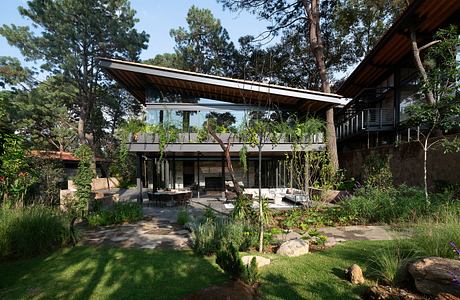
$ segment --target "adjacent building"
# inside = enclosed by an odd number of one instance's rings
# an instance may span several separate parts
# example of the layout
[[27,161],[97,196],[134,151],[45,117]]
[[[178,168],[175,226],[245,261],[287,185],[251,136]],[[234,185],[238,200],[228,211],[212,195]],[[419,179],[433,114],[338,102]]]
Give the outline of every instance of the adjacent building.
[[[422,184],[423,174],[423,153],[418,141],[424,128],[410,126],[406,123],[407,117],[406,108],[421,95],[418,72],[415,67],[410,38],[411,29],[417,33],[419,47],[433,40],[433,36],[440,28],[444,28],[451,24],[460,24],[460,1],[444,0],[432,1],[420,0],[413,1],[371,51],[338,89],[337,93],[353,100],[337,112],[335,119],[339,153],[341,167],[351,176],[359,177],[363,161],[371,154],[391,155],[392,172],[396,182],[417,185]],[[444,154],[441,150],[430,152],[428,159],[429,177],[431,183],[441,182],[460,183],[460,154]],[[454,131],[449,134],[455,134],[459,131]]]

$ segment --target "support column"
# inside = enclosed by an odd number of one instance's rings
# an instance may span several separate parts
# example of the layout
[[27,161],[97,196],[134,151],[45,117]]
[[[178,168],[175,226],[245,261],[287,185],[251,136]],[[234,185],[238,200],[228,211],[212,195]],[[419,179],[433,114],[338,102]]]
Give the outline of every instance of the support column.
[[152,186],[153,192],[157,192],[158,188],[158,179],[156,158],[152,158]]
[[142,195],[142,172],[141,168],[142,164],[142,155],[141,153],[137,153],[136,168],[136,183],[138,195],[137,196],[138,203],[142,205],[143,200]]
[[199,200],[200,196],[200,155],[198,151],[197,156],[197,182],[198,180],[197,187],[197,197]]
[[276,160],[276,179],[275,186],[276,184],[275,188],[278,189],[279,183],[279,178],[280,174],[279,167],[280,165],[279,160]]
[[225,196],[225,190],[226,192],[225,183],[225,158],[226,157],[222,156],[221,164],[222,172],[221,171],[222,175],[222,198],[224,201],[226,197]]
[[172,163],[173,161],[172,166],[173,164],[172,169],[173,185],[172,189],[176,189],[176,164],[175,153],[173,154]]

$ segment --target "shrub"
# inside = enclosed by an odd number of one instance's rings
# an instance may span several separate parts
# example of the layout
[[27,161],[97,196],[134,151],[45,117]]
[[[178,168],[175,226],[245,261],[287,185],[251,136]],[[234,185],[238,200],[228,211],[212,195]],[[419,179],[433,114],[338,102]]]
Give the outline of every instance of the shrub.
[[454,212],[460,212],[460,202],[454,200],[451,194],[445,193],[432,195],[431,206],[426,202],[423,190],[403,185],[397,188],[390,188],[386,190],[375,188],[362,188],[357,191],[355,195],[340,202],[340,208],[337,218],[346,217],[353,222],[362,224],[371,223],[388,223],[412,221],[413,222],[423,217],[427,216],[440,214],[448,208]]
[[379,156],[378,154],[374,154],[367,157],[364,162],[363,169],[363,173],[364,185],[368,187],[378,188],[384,190],[392,186],[393,180],[390,165],[390,156]]
[[215,240],[215,235],[216,227],[213,221],[208,221],[199,225],[192,229],[192,248],[195,252],[200,255],[211,255],[217,251],[219,247]]
[[206,222],[195,226],[192,231],[192,247],[195,252],[200,255],[211,255],[227,247],[231,244],[241,251],[245,251],[252,247],[256,246],[258,241],[257,229],[247,222],[239,221],[220,220],[212,221],[208,219]]
[[414,227],[411,238],[406,241],[407,245],[405,246],[412,249],[420,256],[437,256],[449,258],[457,258],[456,253],[452,249],[449,243],[452,242],[458,245],[460,244],[460,224],[459,215],[447,212],[434,218],[419,221]]
[[259,274],[257,266],[257,262],[256,257],[253,257],[249,265],[246,266],[244,272],[243,276],[243,280],[247,283],[251,285],[254,285],[259,279]]
[[127,222],[132,223],[143,219],[143,214],[141,206],[137,203],[118,202],[114,204],[110,207],[106,209],[102,209],[93,213],[89,214],[88,219],[89,225],[93,227],[98,226],[104,226],[114,224],[119,224]]
[[404,246],[402,242],[395,241],[389,246],[381,249],[373,254],[373,255],[370,259],[370,269],[374,276],[383,281],[383,283],[394,286],[402,285],[407,280],[408,276],[406,266],[416,255],[416,252],[409,248]]
[[252,208],[252,202],[246,197],[240,197],[235,200],[234,208],[231,213],[231,217],[235,220],[253,220],[254,218],[254,211]]
[[14,209],[5,207],[0,209],[0,258],[30,256],[48,252],[52,250],[70,244],[69,218],[65,215],[53,208],[38,205],[34,206]]
[[216,216],[215,212],[210,207],[206,207],[205,211],[203,215],[203,220],[206,221],[210,220],[211,221],[215,221],[217,217]]
[[237,279],[242,277],[245,268],[241,259],[238,251],[236,247],[231,243],[226,249],[221,250],[217,252],[216,259],[216,263],[221,267],[223,271],[227,274],[233,279]]
[[397,240],[382,250],[375,253],[371,259],[370,266],[376,276],[387,284],[398,285],[405,282],[407,274],[406,264],[413,260],[421,257],[436,256],[455,259],[458,255],[452,248],[452,243],[456,244],[460,243],[460,224],[459,215],[451,212],[444,212],[433,218],[418,221],[413,227],[411,237],[407,239]]
[[177,222],[178,224],[183,226],[184,225],[188,222],[189,222],[190,218],[188,211],[186,209],[182,209],[178,212],[177,217]]

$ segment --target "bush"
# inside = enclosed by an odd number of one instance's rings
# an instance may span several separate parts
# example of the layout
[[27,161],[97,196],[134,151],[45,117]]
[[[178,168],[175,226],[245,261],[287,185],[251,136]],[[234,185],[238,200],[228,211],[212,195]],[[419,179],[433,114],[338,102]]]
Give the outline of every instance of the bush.
[[253,257],[249,265],[247,265],[244,271],[243,278],[243,280],[247,283],[251,285],[254,285],[259,279],[259,274],[257,266],[257,262],[256,257]]
[[143,214],[141,206],[137,203],[118,202],[114,204],[110,207],[106,209],[102,209],[93,213],[88,216],[88,222],[91,227],[100,226],[104,226],[114,224],[119,224],[129,222],[129,223],[139,221],[143,219]]
[[215,239],[215,235],[216,227],[214,222],[208,221],[195,227],[192,231],[192,248],[194,252],[200,255],[211,255],[215,253],[215,252],[219,250],[219,246]]
[[236,247],[231,243],[226,249],[221,250],[217,252],[216,259],[216,263],[221,267],[223,271],[227,274],[233,279],[238,279],[242,277],[245,268],[241,259],[238,251]]
[[431,205],[427,205],[423,190],[403,185],[397,188],[390,188],[386,190],[375,188],[361,188],[351,197],[340,202],[339,218],[346,217],[353,222],[361,224],[376,223],[392,223],[399,222],[416,221],[422,217],[434,215],[441,213],[448,208],[454,212],[460,212],[460,201],[456,201],[451,194],[447,193],[435,194],[431,195]]
[[177,222],[178,224],[183,226],[184,225],[188,222],[189,222],[190,218],[188,211],[186,209],[182,209],[178,212],[177,217]]
[[444,212],[432,218],[420,220],[413,226],[410,238],[395,241],[389,246],[375,253],[371,260],[371,268],[376,276],[387,284],[398,285],[405,282],[407,275],[406,265],[413,260],[421,257],[436,256],[455,259],[459,256],[452,248],[451,243],[460,244],[460,224],[459,215],[448,212]]
[[407,264],[416,256],[415,252],[409,247],[405,247],[403,243],[395,240],[390,246],[381,249],[373,254],[370,260],[370,268],[372,273],[385,284],[396,286],[402,285],[404,283],[408,280],[408,276],[406,268]]
[[411,238],[406,241],[406,247],[409,247],[420,256],[436,256],[448,258],[458,258],[449,243],[452,242],[460,246],[460,222],[459,215],[451,212],[446,212],[430,219],[420,221],[414,226]]
[[258,241],[257,238],[258,236],[257,229],[247,222],[239,221],[220,220],[212,221],[208,219],[205,223],[195,226],[192,232],[192,247],[195,252],[200,255],[211,255],[227,247],[231,244],[241,251],[245,251],[252,247],[256,246]]
[[367,157],[364,162],[363,168],[363,172],[364,186],[371,187],[380,189],[385,190],[392,186],[393,182],[393,179],[390,166],[390,156],[379,156],[378,154],[374,154]]
[[252,207],[252,201],[246,197],[240,197],[235,200],[234,204],[234,208],[231,213],[231,217],[235,220],[253,220],[254,218],[254,211]]
[[48,252],[52,250],[70,244],[69,218],[65,215],[53,208],[38,205],[29,207],[12,209],[10,208],[0,208],[0,258],[31,256]]
[[209,220],[210,221],[215,221],[217,217],[214,211],[214,210],[209,207],[206,207],[205,211],[203,215],[203,219],[205,222]]

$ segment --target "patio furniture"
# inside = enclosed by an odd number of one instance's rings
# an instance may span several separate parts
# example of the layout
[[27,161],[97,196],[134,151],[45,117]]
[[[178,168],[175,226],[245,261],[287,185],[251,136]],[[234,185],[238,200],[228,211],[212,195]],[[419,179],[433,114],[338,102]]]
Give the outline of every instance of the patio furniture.
[[192,193],[189,191],[159,191],[157,192],[148,192],[149,203],[153,203],[154,206],[165,207],[167,206],[170,207],[178,205],[182,206],[187,205],[190,201],[192,197]]

